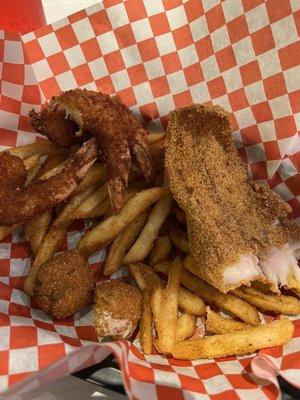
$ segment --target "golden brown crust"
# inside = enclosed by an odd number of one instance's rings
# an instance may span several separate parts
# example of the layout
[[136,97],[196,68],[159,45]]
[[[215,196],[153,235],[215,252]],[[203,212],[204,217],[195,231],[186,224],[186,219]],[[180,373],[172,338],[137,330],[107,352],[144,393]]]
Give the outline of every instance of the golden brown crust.
[[167,130],[166,156],[165,163],[171,190],[178,203],[186,212],[191,252],[198,266],[198,275],[223,291],[227,290],[222,283],[223,272],[226,267],[235,264],[242,254],[264,252],[268,251],[272,245],[282,245],[291,239],[293,234],[290,228],[286,228],[284,238],[282,225],[273,227],[275,220],[285,218],[291,208],[268,188],[249,180],[232,138],[228,116],[224,110],[219,107],[208,108],[201,105],[193,105],[172,112]]
[[24,164],[22,160],[18,157],[11,154],[7,152],[2,152],[0,155],[0,184],[1,192],[5,190],[13,190],[20,187],[24,185],[26,180],[26,172]]
[[[124,338],[123,334],[128,328],[128,333],[127,337],[131,336],[141,316],[142,310],[142,298],[140,293],[137,288],[119,281],[102,282],[96,289],[94,301],[94,326],[99,337],[111,336],[115,339]],[[120,323],[120,329],[115,329],[119,321]]]
[[[109,185],[113,186],[110,191],[112,194],[115,187],[118,187],[118,196],[111,198],[114,211],[119,212],[123,205],[124,201],[124,188],[126,188],[128,181],[128,176],[131,164],[130,148],[132,148],[133,153],[145,177],[149,179],[152,174],[152,166],[149,154],[147,140],[147,132],[139,121],[134,117],[130,111],[120,100],[115,97],[113,98],[100,92],[76,89],[65,92],[58,97],[53,97],[50,104],[51,107],[58,107],[65,110],[68,115],[79,124],[82,130],[90,132],[97,137],[102,158],[107,167]],[[119,186],[123,185],[123,189]]]
[[36,215],[41,213],[57,204],[71,195],[76,188],[80,179],[87,170],[85,166],[87,165],[97,157],[98,149],[95,139],[91,139],[83,145],[74,156],[69,159],[63,172],[46,180],[37,180],[33,182],[27,187],[24,186],[26,175],[23,163],[19,158],[7,153],[0,153],[0,220],[0,225],[12,225],[26,222]]
[[64,110],[59,110],[55,109],[51,110],[45,107],[38,113],[33,110],[31,110],[29,114],[30,118],[30,122],[35,131],[39,133],[48,137],[51,141],[60,145],[64,147],[71,147],[76,141],[75,133],[78,129],[76,123],[67,118],[65,118],[65,114]]
[[63,173],[44,181],[35,181],[27,188],[22,189],[18,191],[8,191],[5,196],[0,195],[0,220],[2,225],[12,225],[22,223],[28,221],[34,216],[41,213],[55,205],[66,198],[76,189],[78,181],[76,176],[72,171]]
[[127,186],[129,172],[131,165],[131,150],[145,178],[149,180],[153,174],[153,168],[148,148],[147,131],[126,106],[116,96],[112,97],[103,93],[89,90],[74,89],[64,92],[60,95],[52,98],[49,106],[44,108],[37,114],[33,109],[30,113],[31,123],[37,132],[47,136],[51,140],[63,146],[70,146],[75,143],[82,142],[94,134],[99,144],[99,155],[107,167],[109,193],[114,212],[119,212],[124,204],[124,194]]
[[207,332],[220,334],[224,333],[228,333],[240,330],[247,329],[253,327],[249,324],[229,318],[224,317],[217,313],[213,311],[208,307],[207,308],[207,317],[205,323],[206,330]]
[[56,318],[64,318],[74,314],[84,307],[92,302],[94,291],[95,281],[92,269],[77,250],[70,250],[60,254],[49,261],[41,265],[37,274],[37,282],[35,288],[35,297],[37,302],[44,312]]

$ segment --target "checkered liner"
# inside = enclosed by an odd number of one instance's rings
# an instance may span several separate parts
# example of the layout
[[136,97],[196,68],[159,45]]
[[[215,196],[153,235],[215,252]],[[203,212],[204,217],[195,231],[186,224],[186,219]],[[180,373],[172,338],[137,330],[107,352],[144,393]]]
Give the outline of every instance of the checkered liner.
[[[117,93],[127,105],[155,127],[161,123],[166,124],[168,112],[175,108],[195,102],[221,105],[230,112],[237,145],[248,163],[249,174],[259,180],[264,180],[293,207],[293,218],[300,220],[300,141],[299,137],[300,95],[300,43],[298,39],[300,28],[300,5],[296,0],[244,0],[136,1],[107,0],[35,32],[23,35],[5,32],[0,33],[0,96],[0,143],[2,149],[31,142],[38,136],[32,132],[28,124],[27,113],[31,107],[39,108],[40,104],[61,91],[77,87],[97,89],[107,93]],[[29,245],[17,232],[0,244],[0,389],[4,390],[20,380],[7,395],[15,399],[19,393],[46,381],[99,361],[112,351],[120,362],[128,395],[133,399],[181,399],[208,398],[219,399],[278,398],[279,389],[276,377],[277,372],[299,388],[300,376],[300,321],[295,320],[295,336],[287,346],[260,351],[258,356],[189,362],[163,358],[156,354],[145,357],[136,346],[125,341],[100,345],[95,343],[95,335],[91,327],[91,314],[85,310],[66,320],[53,320],[40,311],[20,289],[30,264]],[[85,229],[78,222],[70,228],[63,248],[73,248]],[[98,253],[89,259],[101,281],[101,262],[104,253]]]

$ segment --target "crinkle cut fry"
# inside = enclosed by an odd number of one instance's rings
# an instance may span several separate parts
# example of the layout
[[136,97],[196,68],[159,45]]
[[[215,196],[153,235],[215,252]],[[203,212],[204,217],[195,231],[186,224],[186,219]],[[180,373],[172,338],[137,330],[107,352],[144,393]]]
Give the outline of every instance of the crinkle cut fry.
[[[237,263],[241,255],[268,251],[271,246],[284,244],[289,238],[283,238],[281,225],[274,227],[274,221],[285,217],[290,210],[289,206],[268,188],[249,180],[241,159],[233,142],[228,115],[221,107],[209,108],[196,104],[172,112],[167,131],[166,156],[166,168],[172,192],[180,207],[186,211],[191,254],[198,263],[199,267],[196,272],[200,277],[225,292],[234,288],[224,284],[222,277],[226,268]],[[250,283],[242,280],[234,287]]]
[[131,163],[130,148],[132,148],[135,156],[145,177],[148,179],[152,176],[152,165],[148,151],[148,146],[146,137],[147,133],[143,127],[133,116],[126,106],[116,99],[102,93],[92,91],[76,89],[65,92],[58,97],[53,97],[49,106],[61,110],[65,110],[67,116],[76,122],[82,132],[90,132],[97,137],[102,157],[107,167],[108,175],[108,187],[114,211],[119,212],[123,205],[124,201],[124,191],[128,182],[128,176]]
[[85,174],[96,158],[98,154],[98,147],[94,138],[83,145],[73,157],[67,162],[65,170],[59,174],[43,181],[39,180],[34,181],[27,187],[24,186],[26,178],[26,174],[23,162],[19,158],[8,153],[0,153],[0,185],[1,189],[0,196],[0,224],[7,225],[12,225],[26,222],[36,215],[41,213],[67,198],[76,188],[80,180]]

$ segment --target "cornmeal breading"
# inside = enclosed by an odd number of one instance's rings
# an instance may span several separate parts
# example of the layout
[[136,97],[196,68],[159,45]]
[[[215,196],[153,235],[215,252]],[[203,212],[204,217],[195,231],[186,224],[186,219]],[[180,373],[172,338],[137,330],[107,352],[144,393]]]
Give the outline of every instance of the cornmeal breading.
[[128,339],[133,333],[141,316],[142,310],[142,298],[140,293],[137,288],[119,281],[112,281],[108,282],[104,282],[97,286],[95,294],[93,311],[94,317],[94,324],[96,332],[101,339],[106,336],[110,336],[114,339]]
[[37,281],[35,287],[35,297],[37,302],[44,312],[56,318],[64,318],[74,314],[87,305],[92,303],[94,294],[95,282],[93,271],[86,261],[77,250],[70,250],[57,255],[52,259],[41,265],[37,273]]
[[[194,273],[225,292],[255,279],[264,279],[258,266],[257,254],[266,254],[273,246],[281,247],[288,241],[293,241],[298,233],[294,223],[286,221],[286,216],[291,210],[290,206],[267,187],[252,181],[247,177],[246,170],[233,142],[228,115],[221,107],[208,108],[197,104],[172,111],[167,131],[166,156],[165,162],[171,190],[178,203],[186,212],[191,256],[184,265]],[[242,256],[244,265],[252,268],[253,273],[240,277],[239,282],[223,283],[225,269],[240,262]]]

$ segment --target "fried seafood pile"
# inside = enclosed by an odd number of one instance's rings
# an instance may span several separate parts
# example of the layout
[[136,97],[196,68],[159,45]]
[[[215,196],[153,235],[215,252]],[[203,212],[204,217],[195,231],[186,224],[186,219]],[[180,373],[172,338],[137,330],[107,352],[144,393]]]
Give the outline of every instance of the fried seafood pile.
[[[234,145],[227,113],[219,107],[209,108],[198,104],[172,111],[166,133],[148,133],[144,127],[118,99],[99,92],[75,89],[54,97],[39,113],[30,111],[31,122],[36,131],[50,139],[19,147],[0,153],[0,239],[4,238],[17,227],[23,225],[25,236],[31,245],[33,261],[23,287],[24,292],[35,299],[44,312],[56,318],[67,318],[93,303],[93,326],[99,339],[129,339],[134,333],[138,324],[141,349],[145,354],[151,354],[154,348],[161,354],[183,359],[222,357],[253,352],[259,349],[286,344],[293,334],[294,324],[287,319],[262,324],[259,311],[276,314],[296,315],[300,313],[300,271],[298,267],[300,230],[288,217],[291,208],[269,189],[250,180]],[[89,227],[80,238],[75,249],[56,254],[66,237],[70,224],[77,220],[88,220]],[[97,279],[88,262],[88,257],[104,247],[108,251],[101,273],[113,280],[96,285]],[[120,282],[116,277],[124,265],[137,287]]]
[[116,97],[93,91],[76,89],[65,92],[59,96],[52,98],[49,105],[39,113],[32,111],[30,114],[33,127],[40,133],[47,136],[53,142],[63,146],[69,146],[79,143],[92,136],[96,138],[99,150],[99,157],[107,167],[108,188],[114,212],[119,213],[124,203],[124,193],[128,183],[129,173],[132,161],[131,153],[133,154],[145,178],[149,180],[152,174],[152,165],[147,142],[147,131],[139,121],[135,118],[127,107]]
[[36,215],[40,214],[66,199],[73,193],[82,179],[97,157],[98,151],[98,144],[92,139],[87,142],[72,156],[65,163],[63,171],[58,174],[45,179],[42,175],[29,184],[26,184],[26,180],[27,174],[22,160],[18,157],[6,152],[0,153],[0,185],[1,189],[0,194],[0,225],[13,225],[26,222]]

